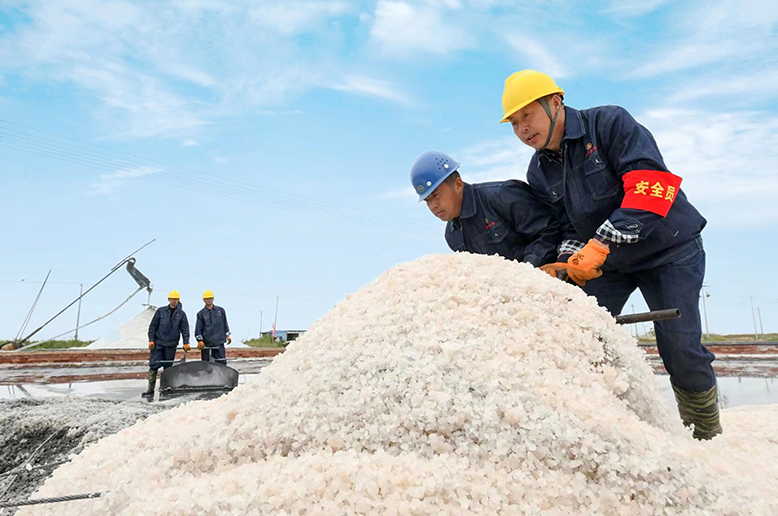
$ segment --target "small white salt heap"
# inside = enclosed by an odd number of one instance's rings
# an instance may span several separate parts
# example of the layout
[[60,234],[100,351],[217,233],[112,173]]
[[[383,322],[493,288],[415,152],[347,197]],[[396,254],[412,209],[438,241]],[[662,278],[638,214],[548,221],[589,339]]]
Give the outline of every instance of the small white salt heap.
[[143,421],[86,449],[75,461],[60,468],[36,497],[109,490],[104,498],[36,508],[33,514],[497,514],[768,514],[777,509],[776,442],[764,440],[753,446],[741,442],[744,435],[698,444],[661,402],[656,381],[633,340],[582,290],[553,279],[530,266],[492,257],[458,254],[429,256],[393,268],[325,315],[254,381],[217,400],[187,404]]

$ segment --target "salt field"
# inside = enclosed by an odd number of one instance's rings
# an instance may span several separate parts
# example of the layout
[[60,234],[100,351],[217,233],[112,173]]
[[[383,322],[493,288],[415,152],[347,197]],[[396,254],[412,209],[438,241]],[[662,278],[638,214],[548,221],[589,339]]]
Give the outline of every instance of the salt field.
[[[19,514],[492,514],[496,513],[553,514],[770,514],[775,512],[776,444],[772,429],[778,421],[773,405],[735,407],[722,412],[725,433],[706,443],[693,440],[667,402],[666,378],[656,377],[632,339],[590,297],[523,264],[475,255],[437,255],[396,266],[331,310],[259,375],[217,400],[188,402],[152,416],[86,448],[80,455],[57,470],[34,497],[94,492],[104,493],[100,498],[24,509]],[[722,406],[732,406],[755,396],[750,380],[722,386]],[[769,391],[771,380],[759,379]]]

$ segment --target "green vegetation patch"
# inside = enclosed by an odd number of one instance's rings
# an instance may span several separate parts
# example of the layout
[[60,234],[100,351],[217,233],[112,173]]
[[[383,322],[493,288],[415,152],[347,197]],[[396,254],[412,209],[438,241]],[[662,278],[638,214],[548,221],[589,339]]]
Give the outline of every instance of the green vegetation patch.
[[95,341],[91,340],[86,341],[80,340],[72,339],[70,340],[55,340],[43,343],[30,348],[30,350],[43,350],[58,349],[79,348],[84,347]]
[[270,336],[265,335],[259,338],[255,338],[243,341],[243,343],[251,347],[263,348],[272,347],[279,347],[283,348],[287,346],[285,343]]

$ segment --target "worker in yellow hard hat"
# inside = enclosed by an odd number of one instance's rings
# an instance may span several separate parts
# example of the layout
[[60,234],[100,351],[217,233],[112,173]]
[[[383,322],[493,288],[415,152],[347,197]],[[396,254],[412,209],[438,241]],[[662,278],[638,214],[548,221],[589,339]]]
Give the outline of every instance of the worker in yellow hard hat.
[[528,164],[527,181],[537,196],[551,207],[562,228],[557,262],[541,268],[556,278],[564,273],[614,315],[620,314],[631,293],[639,288],[650,309],[680,308],[681,319],[654,322],[658,349],[671,380],[682,420],[694,429],[694,437],[707,440],[721,432],[715,375],[711,364],[715,357],[702,345],[698,301],[705,270],[705,253],[700,235],[707,221],[688,200],[680,187],[682,179],[668,169],[652,134],[620,106],[605,106],[576,110],[564,104],[565,92],[546,74],[533,70],[524,70],[507,77],[502,98],[503,115],[501,122],[509,122],[518,138],[536,151]]
[[172,290],[168,295],[168,305],[157,309],[149,326],[148,332],[150,356],[149,363],[149,370],[147,376],[148,388],[142,395],[146,397],[153,397],[159,367],[166,368],[172,366],[179,341],[182,337],[184,350],[188,352],[190,348],[189,340],[190,336],[188,320],[183,308],[178,291]]
[[208,362],[212,357],[215,362],[226,365],[226,357],[225,342],[232,343],[229,326],[224,308],[214,305],[214,292],[206,289],[203,294],[204,308],[197,313],[195,335],[198,342],[198,347],[201,351],[201,359]]

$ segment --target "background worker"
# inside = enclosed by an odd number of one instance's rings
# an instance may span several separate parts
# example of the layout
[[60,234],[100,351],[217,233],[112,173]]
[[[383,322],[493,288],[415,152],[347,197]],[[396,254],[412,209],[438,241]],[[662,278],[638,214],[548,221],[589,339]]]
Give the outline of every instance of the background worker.
[[157,309],[150,323],[148,332],[150,356],[149,361],[149,370],[147,375],[148,385],[147,391],[141,395],[145,397],[153,397],[159,367],[166,368],[172,366],[180,337],[183,338],[185,352],[190,350],[189,339],[190,335],[188,321],[182,305],[178,291],[174,290],[168,294],[169,305]]
[[464,183],[459,174],[460,164],[444,153],[429,150],[415,160],[411,170],[411,181],[420,201],[424,201],[433,214],[447,223],[445,233],[446,242],[453,251],[465,251],[478,254],[497,254],[506,258],[529,263],[536,267],[554,261],[559,237],[559,226],[548,207],[536,198],[527,184],[518,180],[472,184]]
[[707,222],[688,200],[680,187],[682,179],[668,170],[652,134],[620,106],[602,106],[579,111],[563,105],[564,93],[548,75],[532,70],[523,70],[507,78],[502,99],[504,113],[502,122],[510,122],[517,137],[536,151],[529,164],[527,179],[537,196],[550,204],[562,227],[562,240],[557,263],[542,268],[552,275],[565,268],[568,276],[614,315],[619,315],[633,290],[639,289],[651,310],[680,307],[682,318],[654,323],[658,349],[670,378],[683,422],[694,427],[694,437],[707,440],[721,432],[715,375],[711,363],[716,357],[701,344],[701,328],[698,302],[705,271],[705,254],[700,234]]
[[222,364],[226,365],[226,358],[225,341],[231,344],[231,339],[229,327],[225,310],[221,307],[214,305],[214,293],[210,290],[206,290],[203,294],[203,300],[206,306],[197,313],[195,333],[198,343],[198,347],[201,351],[201,359],[209,362],[211,354],[216,362]]

